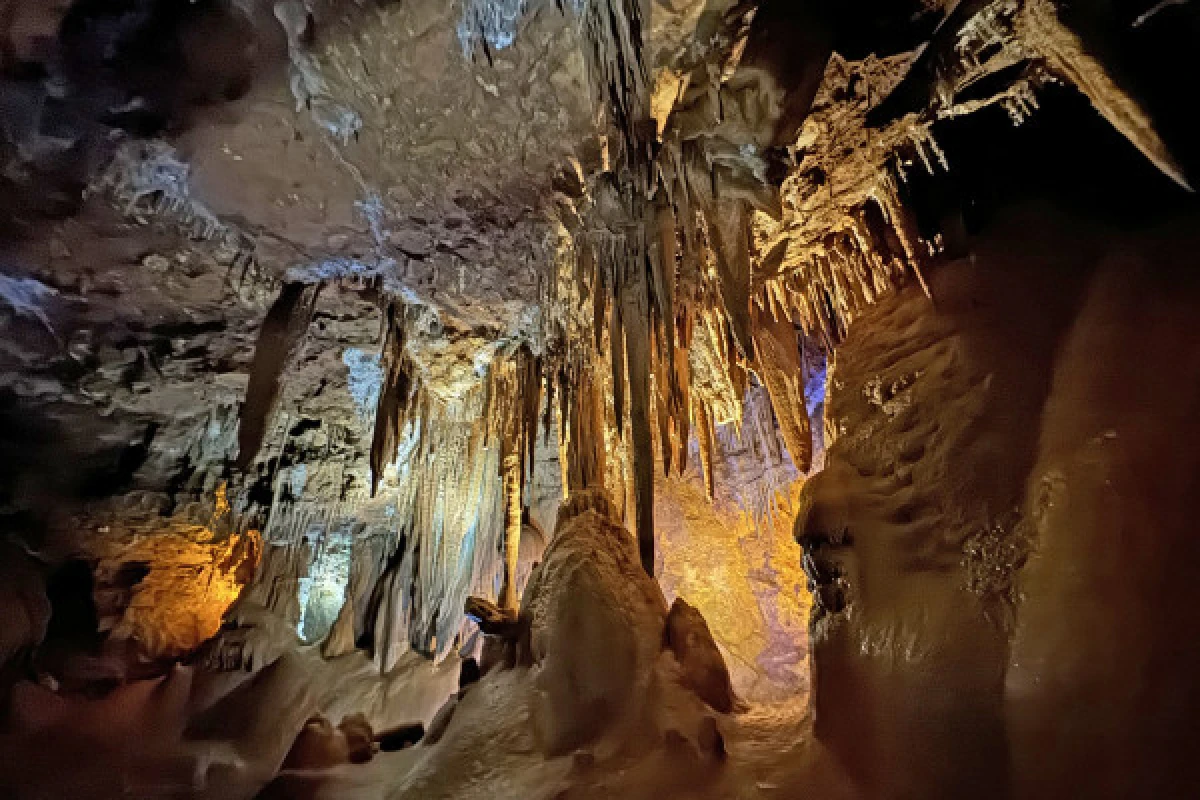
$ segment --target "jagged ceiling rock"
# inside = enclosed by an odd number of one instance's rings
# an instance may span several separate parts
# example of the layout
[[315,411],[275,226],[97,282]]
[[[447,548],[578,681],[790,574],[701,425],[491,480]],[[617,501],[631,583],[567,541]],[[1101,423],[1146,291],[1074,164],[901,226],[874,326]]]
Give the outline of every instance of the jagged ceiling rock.
[[[165,140],[122,145],[113,164],[92,180],[96,190],[79,218],[56,224],[47,235],[32,206],[23,208],[27,237],[5,257],[17,276],[5,295],[15,314],[50,338],[53,325],[90,330],[98,348],[109,344],[98,322],[60,319],[61,310],[94,288],[87,306],[119,327],[156,314],[151,295],[175,292],[176,309],[222,346],[234,403],[253,341],[251,329],[230,340],[229,298],[253,321],[285,280],[349,279],[352,292],[323,292],[315,324],[296,369],[289,373],[283,406],[295,418],[327,418],[335,427],[346,419],[344,347],[378,348],[378,312],[368,293],[355,297],[366,284],[433,309],[432,320],[410,344],[426,384],[455,396],[477,381],[498,338],[535,336],[547,234],[555,228],[547,216],[554,172],[588,134],[590,113],[581,57],[569,19],[551,8],[535,8],[522,20],[523,35],[503,49],[466,49],[461,8],[436,1],[364,9],[355,4],[209,3],[196,19],[181,20],[147,2],[127,21],[86,5],[5,3],[5,65],[27,70],[4,90],[13,103],[34,92],[30,130],[10,127],[23,116],[5,113],[6,132],[20,165],[28,162],[28,142],[40,142],[57,79],[67,87],[64,101],[90,113],[95,80],[85,82],[73,68],[90,63],[86,54],[65,55],[55,43],[56,26],[95,53],[112,99],[164,116],[195,92],[160,98],[136,75],[126,74],[123,48],[165,33],[160,63],[185,63],[189,79],[230,68],[213,55],[229,55],[216,33],[232,35],[258,67],[254,83],[225,91],[220,102],[173,118]],[[102,108],[72,134],[81,141],[126,122]],[[129,411],[179,415],[189,403],[160,404],[140,395]],[[106,307],[105,297],[140,297],[136,306]],[[182,377],[205,363],[171,361]],[[103,209],[111,201],[127,222]]]
[[[590,131],[590,108],[583,86],[583,64],[569,19],[554,10],[540,7],[525,21],[521,36],[504,49],[465,51],[457,30],[463,13],[455,4],[420,2],[365,8],[330,2],[314,8],[291,44],[290,63],[275,69],[219,120],[190,130],[176,143],[191,169],[191,186],[219,216],[238,219],[245,228],[266,233],[281,269],[296,269],[311,261],[314,278],[327,269],[351,278],[356,273],[383,277],[386,288],[438,309],[447,324],[509,332],[527,307],[537,303],[552,177]],[[281,15],[299,3],[278,3]]]

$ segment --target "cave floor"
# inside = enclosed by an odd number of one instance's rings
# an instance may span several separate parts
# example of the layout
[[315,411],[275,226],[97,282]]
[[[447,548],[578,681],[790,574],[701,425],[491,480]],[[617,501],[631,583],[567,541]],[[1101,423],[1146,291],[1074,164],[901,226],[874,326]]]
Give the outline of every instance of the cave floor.
[[[462,755],[476,763],[462,763],[462,770],[439,770],[428,777],[433,780],[414,779],[430,751],[422,747],[391,753],[381,753],[365,765],[349,765],[322,772],[283,772],[260,797],[264,800],[398,800],[405,798],[513,796],[567,798],[733,798],[742,799],[804,796],[853,797],[848,781],[812,737],[810,712],[803,696],[782,703],[751,705],[747,710],[724,718],[721,724],[727,750],[726,759],[716,769],[694,760],[695,756],[656,750],[613,759],[581,769],[576,756],[547,761],[523,747],[507,747],[515,741],[499,735],[488,750]],[[480,779],[469,781],[464,795],[463,772],[476,773]]]

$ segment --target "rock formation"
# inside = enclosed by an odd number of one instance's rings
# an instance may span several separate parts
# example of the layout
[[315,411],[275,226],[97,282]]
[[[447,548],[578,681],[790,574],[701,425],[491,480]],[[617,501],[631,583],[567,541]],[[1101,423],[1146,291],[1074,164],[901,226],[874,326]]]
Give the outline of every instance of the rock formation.
[[[886,797],[1189,796],[1197,691],[1190,507],[1196,178],[1200,160],[1189,116],[1200,11],[1194,2],[1021,0],[121,0],[0,0],[0,677],[1,795],[167,791],[205,797],[746,796],[779,790]],[[83,753],[57,775],[47,740]],[[364,763],[376,731],[395,746]]]

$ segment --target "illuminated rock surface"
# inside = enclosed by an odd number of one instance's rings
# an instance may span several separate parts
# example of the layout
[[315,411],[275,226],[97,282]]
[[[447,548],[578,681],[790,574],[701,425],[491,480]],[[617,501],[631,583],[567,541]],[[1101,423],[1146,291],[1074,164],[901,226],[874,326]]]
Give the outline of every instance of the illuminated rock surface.
[[[1196,204],[1199,7],[1191,2],[1068,3],[1061,0],[195,0],[0,0],[0,795],[16,797],[1012,797],[1192,797],[1200,631],[1189,501],[1194,494]],[[411,745],[367,757],[366,728]]]

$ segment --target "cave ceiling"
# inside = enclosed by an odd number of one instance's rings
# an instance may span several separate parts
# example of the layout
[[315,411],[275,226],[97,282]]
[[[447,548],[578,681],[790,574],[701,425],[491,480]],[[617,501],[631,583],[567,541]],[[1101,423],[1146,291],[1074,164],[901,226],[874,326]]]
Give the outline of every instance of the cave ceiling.
[[[532,475],[539,437],[561,464],[564,485],[607,484],[646,538],[654,472],[701,461],[711,497],[722,425],[742,425],[747,391],[765,386],[790,460],[804,473],[813,461],[813,429],[797,338],[831,354],[857,314],[956,247],[955,229],[929,200],[929,181],[1001,155],[1005,134],[1039,115],[1043,102],[1074,102],[1096,118],[1161,181],[1162,193],[1186,191],[1193,154],[1160,119],[1167,105],[1151,79],[1113,54],[1150,27],[1195,21],[1193,4],[1116,3],[1078,9],[1048,0],[870,0],[835,4],[706,0],[406,0],[402,2],[0,0],[0,207],[4,236],[0,253],[0,410],[7,430],[4,514],[30,529],[109,530],[139,516],[205,515],[226,485],[235,511],[272,541],[293,540],[320,526],[344,536],[433,537],[438,547],[416,548],[425,599],[414,612],[415,638],[447,644],[461,609],[438,603],[488,581],[504,525],[502,470]],[[997,153],[945,146],[958,124],[984,118]]]

